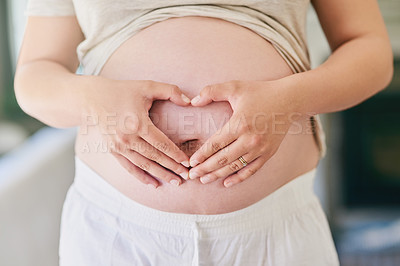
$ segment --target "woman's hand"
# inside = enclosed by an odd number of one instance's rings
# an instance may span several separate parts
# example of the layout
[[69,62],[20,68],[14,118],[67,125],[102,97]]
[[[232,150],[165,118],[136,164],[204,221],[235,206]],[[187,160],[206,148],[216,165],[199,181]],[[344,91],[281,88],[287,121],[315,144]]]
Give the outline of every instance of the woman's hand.
[[191,102],[193,106],[204,106],[213,101],[229,101],[233,110],[233,114],[229,121],[224,126],[202,145],[202,147],[191,156],[190,161],[192,168],[188,174],[191,179],[200,177],[201,183],[208,183],[225,177],[224,184],[227,188],[243,181],[252,175],[263,166],[265,162],[275,154],[293,122],[305,117],[302,114],[295,112],[295,106],[291,101],[290,97],[286,96],[279,84],[279,80],[275,81],[233,81],[225,83],[206,86],[197,97],[193,98]]
[[86,100],[87,111],[83,121],[87,124],[96,125],[107,144],[108,149],[125,169],[144,183],[157,187],[159,183],[157,179],[176,185],[180,185],[182,181],[180,177],[187,179],[189,162],[187,155],[182,151],[163,133],[154,125],[149,116],[148,112],[155,100],[169,100],[178,105],[185,106],[190,105],[190,99],[185,96],[177,86],[153,81],[121,81],[105,79],[105,84],[91,92]]

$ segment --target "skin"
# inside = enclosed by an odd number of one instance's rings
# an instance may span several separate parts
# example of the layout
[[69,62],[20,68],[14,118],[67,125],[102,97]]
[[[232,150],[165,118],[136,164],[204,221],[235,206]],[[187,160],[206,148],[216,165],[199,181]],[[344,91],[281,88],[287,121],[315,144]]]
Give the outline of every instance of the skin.
[[[275,80],[294,73],[271,44],[255,33],[235,24],[221,20],[194,16],[189,17],[169,19],[146,28],[122,44],[108,60],[100,74],[103,77],[114,80],[138,80],[145,79],[174,84],[180,87],[185,94],[192,98],[206,85],[221,82],[227,82],[232,79],[247,80]],[[287,134],[277,153],[261,169],[245,182],[227,189],[223,183],[223,179],[219,179],[206,185],[202,184],[199,179],[183,180],[179,187],[171,185],[161,180],[156,190],[143,184],[119,165],[112,155],[97,147],[102,143],[101,147],[108,147],[104,142],[104,135],[98,127],[90,126],[78,135],[75,147],[76,155],[111,185],[133,200],[151,208],[171,212],[205,214],[224,213],[240,209],[260,200],[290,180],[315,167],[318,161],[318,151],[312,134],[306,121],[301,121],[298,125],[292,124],[293,134]],[[189,157],[231,117],[232,109],[228,102],[214,102],[202,107],[179,106],[169,101],[155,101],[152,106],[150,113],[153,123],[184,151]],[[153,165],[144,165],[149,172]]]
[[[376,2],[372,0],[348,0],[328,1],[312,1],[333,53],[326,62],[316,69],[271,81],[234,81],[206,86],[200,93],[200,98],[192,98],[191,105],[199,107],[214,101],[228,101],[232,106],[233,114],[228,124],[239,125],[239,130],[232,132],[224,128],[208,140],[190,159],[192,169],[188,172],[189,157],[183,152],[147,118],[148,111],[155,100],[167,99],[182,107],[190,105],[181,90],[174,85],[152,81],[136,80],[116,80],[99,76],[78,76],[74,74],[79,63],[75,51],[77,46],[84,38],[75,17],[45,18],[29,17],[15,77],[15,90],[18,102],[25,112],[51,126],[60,127],[83,126],[86,122],[82,117],[102,117],[102,113],[133,114],[144,123],[132,123],[128,129],[115,128],[112,153],[122,166],[144,183],[157,187],[161,184],[153,175],[166,182],[182,184],[182,177],[201,178],[205,184],[207,175],[210,181],[222,178],[226,187],[240,183],[256,173],[278,150],[289,127],[282,127],[284,134],[257,133],[258,124],[271,124],[274,118],[266,116],[258,123],[250,123],[260,110],[266,114],[276,112],[284,114],[284,121],[289,122],[288,114],[298,113],[297,119],[301,120],[310,115],[339,111],[356,105],[384,88],[391,79],[393,71],[393,57],[387,33]],[[250,164],[236,173],[226,167],[236,162],[240,155]],[[221,150],[229,148],[230,155],[222,166],[219,162]],[[119,88],[124,96],[116,100],[109,88]],[[127,148],[132,150],[139,145],[146,145],[146,151],[126,152]],[[107,122],[99,118],[98,123],[100,128],[107,128]],[[238,118],[244,115],[246,123],[244,127]],[[152,173],[145,171],[151,164]],[[136,99],[134,104],[127,99]],[[252,145],[240,145],[248,142]]]
[[[16,96],[20,106],[26,113],[51,126],[62,128],[77,126],[84,126],[89,122],[87,117],[101,118],[97,121],[100,128],[107,128],[107,122],[101,114],[111,112],[127,116],[134,115],[141,124],[127,125],[128,128],[116,128],[113,141],[115,149],[111,152],[128,170],[144,183],[157,187],[160,183],[138,167],[145,163],[150,163],[150,159],[158,158],[153,163],[159,164],[153,173],[159,175],[161,179],[167,182],[174,180],[180,184],[181,177],[163,169],[160,165],[164,166],[176,173],[184,173],[187,177],[188,156],[177,147],[168,137],[155,127],[148,116],[148,112],[154,100],[159,99],[169,100],[178,105],[185,106],[189,105],[190,100],[174,85],[141,80],[121,81],[113,80],[97,76],[79,76],[74,74],[79,64],[76,52],[76,46],[85,39],[75,17],[60,17],[54,18],[28,17],[26,31],[17,66],[15,78],[15,88]],[[138,155],[122,151],[145,141],[154,148],[150,149],[151,153]],[[117,96],[111,88],[120,90],[125,103],[121,103]],[[127,161],[134,162],[127,166]],[[137,98],[136,102],[128,100]]]
[[[230,123],[239,123],[236,114],[243,114],[250,121],[259,110],[251,107],[258,104],[266,107],[261,111],[265,113],[280,112],[288,114],[294,112],[305,114],[319,114],[340,111],[358,104],[376,93],[388,85],[393,75],[393,56],[387,32],[376,1],[371,0],[365,1],[360,0],[352,1],[328,1],[316,0],[312,2],[331,48],[333,53],[324,64],[313,70],[289,76],[278,80],[253,83],[236,81],[208,86],[203,89],[198,98],[192,99],[192,106],[202,106],[213,101],[229,101],[233,107],[234,113]],[[258,124],[251,124],[235,134],[230,134],[226,127],[208,140],[190,159],[191,166],[197,166],[190,170],[190,177],[196,177],[205,176],[212,181],[218,178],[224,178],[226,186],[239,183],[250,177],[269,159],[274,155],[282,140],[282,136],[255,133]],[[234,162],[238,164],[237,158],[242,155],[250,164],[235,174],[225,166],[221,167],[217,164],[220,157],[219,152],[212,149],[213,146],[229,149],[230,155],[227,164]],[[271,118],[266,118],[263,122],[267,124],[271,123]],[[253,88],[251,95],[247,92],[249,87]],[[250,141],[253,145],[239,145]],[[280,101],[270,101],[280,97]],[[279,89],[279,94],[274,92]],[[288,131],[287,127],[282,130]]]

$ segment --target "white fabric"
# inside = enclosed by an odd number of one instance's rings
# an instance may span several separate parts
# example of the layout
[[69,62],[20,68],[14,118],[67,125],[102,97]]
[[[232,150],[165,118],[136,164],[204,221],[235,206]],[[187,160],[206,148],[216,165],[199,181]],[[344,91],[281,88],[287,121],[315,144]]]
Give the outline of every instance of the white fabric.
[[256,265],[282,266],[339,265],[337,255],[326,218],[312,188],[315,174],[315,169],[296,178],[259,202],[237,211],[218,215],[201,215],[164,212],[141,205],[127,198],[105,181],[77,158],[75,182],[69,190],[63,211],[61,229],[60,252],[60,266],[145,265],[159,265],[163,266],[196,265],[213,266]]
[[84,73],[90,75],[98,75],[110,55],[125,41],[142,29],[156,23],[173,17],[192,16],[203,16],[220,18],[246,27],[254,31],[271,42],[282,55],[294,72],[301,72],[309,69],[310,65],[306,43],[305,28],[306,16],[310,0],[183,0],[155,1],[139,0],[134,1],[126,0],[118,0],[112,1],[104,0],[29,0],[25,15],[30,16],[67,16],[76,15],[85,37],[84,41],[79,45],[77,52],[84,69]]

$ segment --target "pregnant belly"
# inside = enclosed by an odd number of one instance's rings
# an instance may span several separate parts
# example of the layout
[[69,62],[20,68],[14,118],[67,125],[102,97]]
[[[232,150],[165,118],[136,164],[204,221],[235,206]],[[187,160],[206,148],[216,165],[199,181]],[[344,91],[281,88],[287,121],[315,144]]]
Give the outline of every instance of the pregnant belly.
[[[105,65],[100,75],[113,79],[136,80],[151,80],[178,85],[187,96],[195,97],[205,85],[235,80],[272,80],[292,74],[290,69],[271,44],[246,28],[218,19],[202,17],[184,17],[170,19],[153,25],[141,31],[118,48]],[[306,120],[290,128],[298,134],[288,134],[283,141],[277,153],[254,175],[244,182],[230,188],[225,188],[221,180],[205,185],[196,180],[187,181],[178,187],[163,183],[157,190],[145,186],[121,167],[113,156],[98,147],[102,140],[100,134],[94,129],[78,136],[76,147],[76,154],[102,177],[126,196],[144,205],[161,210],[172,212],[207,214],[225,213],[243,208],[263,198],[297,176],[315,167],[318,161],[318,151],[309,130],[298,130],[307,128]],[[155,124],[182,149],[190,156],[203,143],[228,120],[232,113],[229,103],[225,102],[213,103],[201,108],[177,106],[167,101],[156,101],[151,109],[151,115]]]

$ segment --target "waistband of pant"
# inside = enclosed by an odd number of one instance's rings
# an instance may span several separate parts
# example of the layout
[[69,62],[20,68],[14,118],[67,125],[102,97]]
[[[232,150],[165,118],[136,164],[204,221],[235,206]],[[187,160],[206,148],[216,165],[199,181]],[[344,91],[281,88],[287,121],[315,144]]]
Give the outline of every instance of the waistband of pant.
[[117,190],[77,157],[75,157],[76,173],[74,182],[72,186],[78,193],[99,208],[112,214],[119,226],[128,227],[132,224],[145,228],[162,232],[184,236],[192,236],[194,228],[201,233],[203,237],[208,236],[219,237],[225,235],[243,233],[267,227],[271,225],[275,222],[282,222],[286,217],[301,210],[308,204],[319,202],[313,191],[313,183],[316,171],[315,168],[297,177],[261,200],[247,207],[236,211],[220,214],[191,214],[167,212],[148,207],[132,200]]

